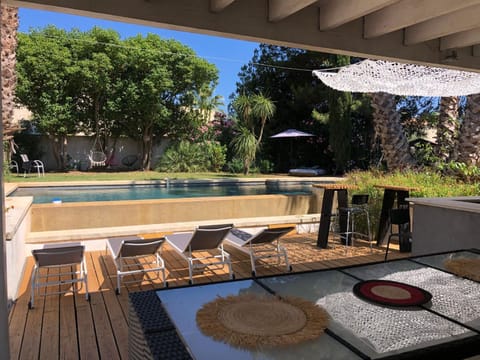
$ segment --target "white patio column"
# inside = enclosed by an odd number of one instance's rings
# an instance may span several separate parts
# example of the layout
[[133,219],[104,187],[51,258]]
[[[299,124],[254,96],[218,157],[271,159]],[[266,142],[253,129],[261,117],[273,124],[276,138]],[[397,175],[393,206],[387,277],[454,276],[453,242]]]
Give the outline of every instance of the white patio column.
[[[2,171],[0,171],[0,192],[1,206],[0,227],[1,231],[0,250],[0,349],[2,349],[2,354],[6,359],[10,358],[9,340],[8,317],[8,311],[7,304],[8,302],[6,277],[6,262],[5,239],[5,199],[4,188],[3,167],[4,163],[3,140],[3,120],[0,126],[0,138],[2,146],[2,151],[0,157],[0,163],[2,166]],[[0,115],[2,112],[2,102],[0,99]],[[0,65],[0,75],[2,72],[1,63]],[[0,52],[3,51],[0,43]]]
[[[3,171],[0,171],[0,187],[1,209],[0,223],[1,227],[0,256],[0,349],[2,349],[2,356],[6,356],[6,358],[10,358],[9,344],[8,319],[8,310],[7,306],[8,302],[6,277],[6,262],[5,239],[5,215],[4,186]],[[0,139],[3,145],[3,123],[0,127]],[[4,155],[2,150],[0,157],[0,162],[3,168]],[[0,106],[0,113],[1,111],[1,104]]]

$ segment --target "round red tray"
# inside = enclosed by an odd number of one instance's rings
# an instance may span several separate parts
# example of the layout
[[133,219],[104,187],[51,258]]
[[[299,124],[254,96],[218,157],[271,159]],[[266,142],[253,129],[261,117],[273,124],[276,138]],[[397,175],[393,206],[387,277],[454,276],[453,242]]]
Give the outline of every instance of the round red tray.
[[418,306],[427,303],[431,300],[432,296],[428,291],[411,285],[399,282],[386,280],[367,280],[357,283],[353,288],[354,294],[360,298],[379,304],[397,307],[401,307]]

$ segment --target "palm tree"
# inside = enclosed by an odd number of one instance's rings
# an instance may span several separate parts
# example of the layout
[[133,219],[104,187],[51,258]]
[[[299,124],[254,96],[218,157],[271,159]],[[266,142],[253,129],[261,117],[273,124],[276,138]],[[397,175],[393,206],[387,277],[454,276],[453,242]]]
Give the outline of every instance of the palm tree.
[[480,131],[479,133],[480,126],[480,94],[475,94],[467,96],[466,112],[461,126],[458,139],[457,152],[458,154],[457,161],[465,163],[468,165],[480,166]]
[[255,133],[254,123],[252,119],[252,101],[250,96],[243,94],[236,97],[233,102],[233,107],[239,119],[244,125],[246,127],[253,133]]
[[[16,73],[15,69],[16,63],[17,32],[18,26],[18,8],[6,6],[0,3],[1,21],[1,71],[1,90],[2,128],[3,130],[1,134],[3,141],[7,140],[11,141],[15,130],[12,123],[13,116],[16,81]],[[0,298],[0,319],[2,319],[0,324],[0,343],[4,345],[2,352],[7,359],[10,353],[8,331],[8,323],[3,320],[8,318],[7,303],[6,304],[7,297],[4,291],[5,277],[0,283],[0,287],[2,287]],[[2,238],[0,246],[0,271],[2,275],[6,273],[4,239]],[[2,218],[0,221],[0,225],[4,227],[5,221],[3,195],[3,191],[0,191],[2,198],[2,202],[1,206],[2,212]],[[0,177],[1,186],[3,186],[3,179],[1,174]],[[8,151],[7,160],[9,162],[10,153]],[[4,160],[2,155],[1,159]]]
[[231,144],[234,151],[237,157],[242,159],[243,163],[243,173],[247,176],[251,164],[255,159],[257,148],[257,140],[252,132],[247,127],[239,125],[238,129],[239,133],[233,138]]
[[409,146],[408,141],[400,121],[400,115],[396,109],[396,103],[394,95],[386,93],[378,92],[372,95],[372,106],[374,109],[373,120],[375,136],[380,139],[382,149],[383,157],[387,165],[387,168],[391,170],[404,168],[414,166],[415,162],[409,150]]
[[262,139],[263,135],[264,128],[267,120],[271,118],[275,113],[276,107],[272,100],[266,97],[262,94],[257,94],[252,96],[252,112],[253,116],[260,119],[260,129],[259,134],[257,138],[257,147],[259,147]]
[[454,153],[455,143],[459,128],[458,113],[458,108],[459,98],[454,96],[455,97],[442,97],[440,102],[439,121],[437,128],[437,137],[436,154],[442,162],[447,162],[453,159]]
[[1,12],[1,48],[2,46],[1,61],[2,111],[3,137],[4,141],[10,141],[13,137],[13,133],[17,130],[12,123],[14,107],[15,107],[15,90],[17,77],[15,69],[16,65],[17,32],[18,26],[18,8],[1,4],[0,10]]
[[199,91],[195,99],[196,105],[198,109],[199,114],[203,121],[205,123],[209,122],[212,118],[212,114],[219,106],[223,105],[223,97],[219,95],[213,96],[212,91],[213,93],[213,88],[210,88]]
[[[238,128],[239,132],[237,137],[233,139],[232,146],[237,156],[241,157],[244,162],[244,174],[248,173],[250,165],[255,160],[256,150],[260,147],[266,122],[275,114],[276,107],[272,100],[261,94],[247,95],[243,94],[238,96],[233,102],[233,106],[238,116],[239,124]],[[260,124],[259,135],[256,137],[256,120],[258,119]]]

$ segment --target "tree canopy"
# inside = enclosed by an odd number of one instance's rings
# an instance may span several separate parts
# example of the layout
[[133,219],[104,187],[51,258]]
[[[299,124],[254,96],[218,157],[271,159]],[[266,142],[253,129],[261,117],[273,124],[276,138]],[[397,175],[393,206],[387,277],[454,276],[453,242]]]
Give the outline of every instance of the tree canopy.
[[[56,138],[55,144],[64,144],[66,137],[80,131],[93,135],[99,140],[104,151],[111,145],[106,142],[124,135],[143,142],[143,169],[149,169],[152,164],[151,154],[154,138],[167,135],[175,139],[189,138],[198,128],[204,118],[198,116],[198,108],[202,106],[200,100],[206,103],[218,81],[218,69],[213,65],[195,55],[193,50],[174,40],[165,40],[153,34],[122,39],[116,31],[94,28],[85,32],[74,30],[69,32],[51,26],[38,30],[32,30],[28,33],[20,34],[17,55],[17,67],[18,75],[17,100],[32,111],[36,127],[41,132]],[[54,154],[60,154],[58,164],[61,169],[67,150],[54,149]]]
[[[284,171],[293,166],[305,166],[320,165],[326,168],[337,168],[343,172],[348,160],[355,165],[365,166],[366,150],[371,147],[371,115],[369,99],[361,94],[336,96],[321,82],[312,76],[312,70],[335,67],[340,64],[334,55],[263,44],[255,51],[251,61],[241,69],[237,85],[236,96],[263,93],[276,105],[276,112],[265,126],[265,138],[289,128],[295,128],[317,135],[313,137],[295,141],[296,153],[292,160],[289,153],[290,149],[282,140],[265,141],[260,151],[263,158],[267,158],[276,163],[276,170]],[[336,120],[329,121],[329,114],[340,100],[344,103],[342,113],[347,114],[341,127]],[[338,164],[334,163],[333,158],[340,160]],[[356,131],[353,137],[351,129]],[[346,133],[337,133],[343,129]],[[342,97],[349,98],[345,102]],[[345,61],[351,61],[348,57]]]

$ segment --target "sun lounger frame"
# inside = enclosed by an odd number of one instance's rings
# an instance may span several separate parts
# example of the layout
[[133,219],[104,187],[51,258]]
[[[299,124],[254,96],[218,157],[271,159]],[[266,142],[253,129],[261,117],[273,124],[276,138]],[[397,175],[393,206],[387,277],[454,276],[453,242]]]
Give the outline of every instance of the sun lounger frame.
[[288,226],[290,227],[273,228],[273,229],[266,228],[255,234],[242,233],[246,235],[251,235],[246,240],[236,236],[234,231],[225,239],[226,243],[248,254],[250,258],[252,272],[252,276],[256,276],[256,266],[268,266],[268,263],[260,263],[256,265],[256,261],[271,258],[277,258],[277,265],[280,265],[283,259],[285,263],[286,271],[288,272],[293,271],[289,261],[287,251],[280,243],[280,238],[295,229],[295,227]]
[[[59,247],[52,247],[32,250],[32,254],[34,258],[35,262],[31,277],[31,297],[28,306],[31,310],[34,306],[35,295],[40,296],[45,296],[63,294],[71,292],[74,293],[79,292],[85,285],[86,299],[89,300],[88,283],[86,264],[84,255],[85,249],[83,245],[59,245]],[[61,291],[49,292],[42,294],[37,293],[39,289],[54,286],[68,285],[69,284],[73,285],[69,289]],[[47,269],[49,273],[51,269],[61,269],[63,268],[70,268],[70,271],[64,272],[60,271],[54,274],[40,274],[41,269]],[[47,279],[53,276],[58,277],[71,277],[71,279],[62,279],[55,281],[49,281],[41,282],[40,279]],[[81,285],[78,288],[77,284]]]
[[[214,269],[223,269],[226,264],[229,270],[229,278],[234,279],[235,278],[230,258],[230,254],[224,250],[223,244],[223,240],[219,243],[217,247],[205,248],[198,247],[196,243],[192,248],[192,240],[197,234],[202,233],[200,236],[205,236],[210,232],[219,232],[230,231],[233,225],[210,225],[206,226],[200,226],[193,232],[172,234],[165,237],[175,251],[188,262],[189,274],[189,284],[193,284],[193,273],[198,270],[204,270],[205,268]],[[193,256],[196,251],[208,252],[215,251],[219,251],[219,254],[210,254],[206,256]],[[179,247],[176,239],[189,240],[187,248]],[[209,261],[206,263],[202,261]]]
[[[145,239],[141,237],[126,237],[124,238],[112,238],[107,240],[107,244],[116,266],[117,284],[116,293],[120,294],[121,283],[128,284],[141,282],[145,279],[124,280],[124,276],[139,274],[156,273],[156,277],[150,277],[149,281],[157,280],[162,276],[164,288],[169,286],[166,280],[165,263],[161,255],[161,247],[165,241],[164,237]],[[141,253],[141,248],[147,248],[149,253]]]

